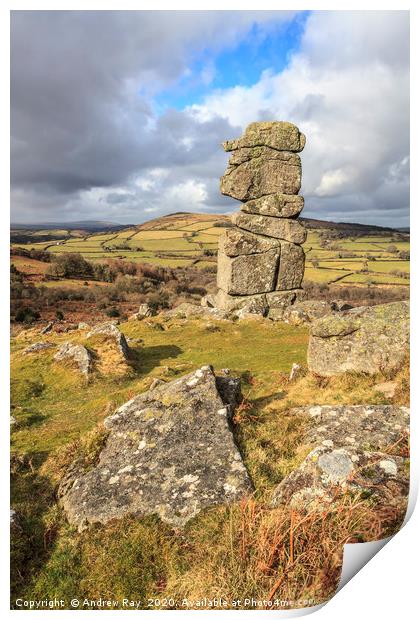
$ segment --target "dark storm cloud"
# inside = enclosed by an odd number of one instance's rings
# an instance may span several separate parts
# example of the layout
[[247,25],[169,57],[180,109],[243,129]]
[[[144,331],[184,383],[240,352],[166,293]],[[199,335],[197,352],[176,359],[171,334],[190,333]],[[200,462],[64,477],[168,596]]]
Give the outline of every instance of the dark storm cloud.
[[[273,12],[160,12],[140,11],[136,12],[20,11],[12,13],[11,48],[12,156],[12,188],[27,196],[56,194],[55,208],[81,191],[97,187],[112,187],[126,182],[131,176],[144,170],[163,166],[186,167],[191,164],[193,172],[199,159],[208,158],[208,165],[202,165],[202,174],[208,177],[215,168],[212,155],[229,130],[227,121],[222,119],[209,122],[203,127],[189,115],[173,111],[157,118],[152,107],[152,96],[162,88],[170,86],[186,72],[193,53],[197,56],[205,46],[216,50],[225,45],[234,45],[256,19],[263,23],[273,19]],[[15,204],[18,209],[22,204],[18,199]]]

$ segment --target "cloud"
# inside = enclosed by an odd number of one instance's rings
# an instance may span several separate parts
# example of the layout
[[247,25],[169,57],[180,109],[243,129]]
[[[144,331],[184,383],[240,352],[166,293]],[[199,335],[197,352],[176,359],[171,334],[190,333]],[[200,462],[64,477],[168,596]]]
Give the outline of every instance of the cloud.
[[[241,86],[208,94],[203,103],[191,106],[191,112],[202,122],[221,117],[243,129],[252,120],[284,119],[296,123],[307,136],[307,144],[302,154],[303,170],[302,192],[306,198],[306,215],[366,221],[404,225],[408,224],[409,152],[409,23],[407,12],[353,12],[340,11],[314,13],[307,21],[299,52],[293,56],[288,67],[280,73],[264,72],[258,82],[249,88]],[[377,216],[383,212],[383,219]]]
[[[226,167],[227,156],[219,146],[223,140],[237,136],[250,121],[279,118],[296,122],[309,138],[302,156],[306,215],[331,219],[407,224],[409,173],[409,111],[408,12],[318,12],[308,16],[298,50],[283,71],[276,73],[267,67],[256,84],[212,91],[215,66],[213,59],[222,49],[234,48],[252,31],[255,37],[293,19],[294,12],[209,11],[138,12],[21,11],[12,13],[12,220],[23,221],[100,218],[123,222],[138,222],[174,210],[231,212],[236,203],[220,195],[218,179]],[[208,93],[202,101],[178,110],[158,111],[154,96],[188,79],[205,83]],[[203,61],[196,76],[193,67],[201,56]]]

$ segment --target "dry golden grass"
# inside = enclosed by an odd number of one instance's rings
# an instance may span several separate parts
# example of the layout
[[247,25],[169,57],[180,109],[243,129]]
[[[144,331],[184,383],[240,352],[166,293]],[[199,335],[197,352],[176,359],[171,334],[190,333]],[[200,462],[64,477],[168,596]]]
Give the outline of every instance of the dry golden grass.
[[331,597],[336,589],[341,573],[343,545],[350,542],[365,542],[382,538],[398,528],[404,517],[404,509],[385,507],[373,509],[366,501],[344,496],[339,498],[327,512],[313,512],[305,515],[283,507],[272,509],[254,500],[250,499],[232,507],[226,519],[221,508],[217,519],[215,512],[209,514],[204,529],[191,528],[185,536],[188,540],[190,565],[184,573],[169,579],[164,593],[178,601],[187,599],[191,602],[190,609],[194,607],[194,602],[206,597],[219,597],[227,601],[229,608],[235,599],[257,599],[263,609],[275,607],[282,601],[285,607],[302,607],[319,603]]
[[124,357],[113,339],[108,339],[96,338],[89,343],[94,348],[95,354],[95,369],[101,374],[106,376],[110,375],[119,376],[123,376],[130,372],[130,366]]

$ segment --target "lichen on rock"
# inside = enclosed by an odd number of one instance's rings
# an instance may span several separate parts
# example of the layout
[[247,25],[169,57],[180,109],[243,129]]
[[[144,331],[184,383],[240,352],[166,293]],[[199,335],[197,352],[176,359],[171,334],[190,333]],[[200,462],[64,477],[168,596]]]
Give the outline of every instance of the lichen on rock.
[[321,376],[331,376],[350,371],[370,374],[395,372],[402,364],[405,357],[408,353],[409,341],[409,302],[403,301],[380,305],[356,308],[314,321],[311,326],[311,335],[308,348],[308,365],[310,370]]
[[[301,297],[300,289],[304,274],[305,254],[301,245],[306,240],[307,231],[297,219],[304,205],[304,198],[298,195],[301,184],[301,161],[298,154],[304,147],[306,138],[293,123],[278,121],[251,123],[240,138],[223,143],[224,149],[231,153],[227,169],[221,180],[221,192],[242,202],[240,213],[233,214],[232,221],[235,227],[222,234],[219,243],[217,279],[218,292],[211,301],[208,297],[205,302],[225,309],[235,308],[238,318],[268,316],[273,319],[278,319],[287,303],[292,304]],[[282,298],[281,308],[271,305],[268,295],[276,291],[290,293]],[[255,307],[255,295],[265,295],[259,304],[260,308],[257,312],[246,310],[247,305]]]
[[155,514],[175,527],[181,527],[207,506],[237,501],[253,489],[230,428],[230,419],[238,399],[239,382],[228,376],[216,377],[210,366],[205,366],[168,384],[160,383],[147,392],[132,399],[105,420],[109,435],[95,467],[86,473],[72,472],[72,485],[67,476],[65,492],[61,494],[61,501],[70,522],[83,530],[89,523],[103,523],[128,515],[141,516]]
[[295,152],[299,152],[303,150],[306,141],[305,137],[293,123],[282,121],[267,121],[263,122],[254,122],[248,125],[242,137],[236,140],[230,141],[226,141],[223,145],[225,152],[233,151],[245,147],[251,147],[266,146],[278,150],[282,150]]
[[87,378],[92,369],[92,356],[89,350],[81,344],[76,344],[69,342],[65,342],[59,349],[54,356],[54,361],[59,362],[64,362],[68,361],[75,364],[80,372]]
[[325,406],[303,407],[292,409],[289,414],[307,418],[308,424],[303,442],[313,448],[303,462],[276,487],[273,496],[273,505],[285,503],[298,510],[324,510],[345,492],[369,498],[374,504],[382,504],[406,506],[409,483],[407,468],[407,459],[403,453],[394,453],[399,443],[408,436],[409,426],[409,410],[405,407],[381,405],[377,406],[358,405],[356,406]]

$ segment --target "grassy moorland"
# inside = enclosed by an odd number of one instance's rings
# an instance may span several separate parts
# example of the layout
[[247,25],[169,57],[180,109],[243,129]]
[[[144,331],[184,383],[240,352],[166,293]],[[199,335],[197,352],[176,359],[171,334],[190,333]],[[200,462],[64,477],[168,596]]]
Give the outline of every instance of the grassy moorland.
[[[168,608],[193,608],[202,597],[253,598],[269,601],[288,600],[299,606],[329,598],[334,591],[340,574],[343,542],[347,540],[367,541],[384,536],[397,529],[404,515],[389,511],[373,511],[369,501],[344,496],[329,512],[304,516],[289,511],[287,507],[270,509],[270,497],[277,483],[303,459],[309,448],[302,444],[304,421],[287,413],[291,406],[307,404],[407,403],[408,368],[403,369],[396,375],[397,389],[392,401],[372,388],[385,378],[353,375],[323,380],[309,374],[291,384],[286,379],[293,361],[305,365],[308,330],[266,320],[233,323],[199,319],[169,319],[159,315],[149,320],[123,322],[120,327],[130,340],[133,351],[131,366],[125,375],[96,376],[82,388],[77,371],[53,363],[54,349],[26,356],[23,351],[30,341],[47,340],[57,345],[66,340],[82,341],[83,331],[40,336],[38,328],[24,329],[12,338],[12,413],[17,422],[12,431],[12,507],[17,511],[19,535],[12,551],[12,606],[14,598],[64,598],[68,607],[70,598],[132,598],[139,601],[142,608],[155,607],[152,599],[166,599]],[[253,496],[240,504],[207,509],[190,522],[184,531],[175,531],[154,517],[139,519],[129,518],[80,533],[68,525],[56,500],[55,489],[66,467],[78,453],[88,463],[93,462],[103,441],[102,420],[121,404],[147,388],[156,376],[168,381],[209,362],[217,369],[230,368],[233,375],[242,377],[243,401],[234,418],[234,432],[256,489]]]
[[[16,422],[12,427],[12,505],[17,515],[17,535],[12,550],[12,602],[17,597],[36,599],[63,597],[68,607],[70,598],[134,598],[142,608],[156,608],[155,599],[166,600],[169,608],[194,608],[203,597],[254,598],[267,601],[266,607],[286,599],[295,607],[324,600],[332,595],[340,575],[343,542],[375,540],[396,530],[404,516],[393,510],[373,510],[368,500],[343,496],[328,513],[300,515],[284,507],[269,507],[274,487],[304,459],[310,447],[303,445],[304,421],[288,413],[291,407],[308,404],[408,404],[408,366],[396,376],[397,390],[391,400],[373,388],[389,378],[352,375],[324,380],[309,373],[293,383],[286,379],[294,361],[305,366],[308,330],[267,320],[228,322],[205,319],[169,319],[160,314],[146,321],[126,320],[145,301],[157,312],[185,301],[199,303],[201,296],[215,288],[217,239],[229,222],[227,216],[176,214],[133,227],[105,232],[60,229],[20,233],[26,242],[12,243],[12,315],[11,374],[12,414]],[[56,497],[56,488],[67,466],[78,454],[88,466],[94,462],[105,438],[101,423],[115,408],[149,387],[156,376],[167,382],[209,362],[218,370],[226,368],[242,379],[243,401],[234,417],[234,433],[255,486],[255,495],[239,504],[208,509],[195,517],[183,531],[175,531],[154,517],[126,519],[80,533],[67,524]],[[304,285],[312,297],[323,299],[345,298],[355,303],[377,303],[408,297],[409,237],[394,231],[332,231],[319,224],[310,228],[305,248],[307,259]],[[131,364],[123,374],[109,362],[105,375],[97,373],[84,385],[74,369],[53,363],[54,348],[30,355],[23,353],[28,344],[44,340],[57,346],[66,341],[83,342],[84,332],[70,323],[103,321],[118,317],[132,349]],[[40,328],[54,318],[56,330],[42,337]]]

